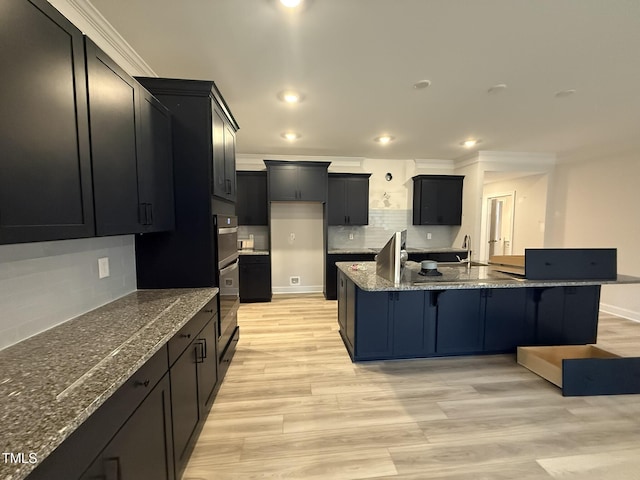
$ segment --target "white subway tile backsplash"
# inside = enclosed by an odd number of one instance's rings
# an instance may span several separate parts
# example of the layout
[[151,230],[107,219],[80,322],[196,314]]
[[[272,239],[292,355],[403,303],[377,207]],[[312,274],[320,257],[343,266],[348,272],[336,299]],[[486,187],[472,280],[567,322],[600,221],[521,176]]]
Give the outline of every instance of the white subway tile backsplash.
[[[384,209],[369,209],[369,225],[363,226],[335,226],[329,227],[328,236],[328,249],[369,248],[380,248],[385,245],[394,231],[407,230],[407,247],[414,248],[438,248],[451,247],[454,236],[454,226],[412,226],[412,210]],[[431,233],[431,239],[427,239],[427,233]],[[352,234],[354,239],[349,239]]]
[[[127,294],[136,289],[134,236],[117,236],[26,244],[0,245],[0,349],[6,347]],[[97,258],[108,256],[110,264],[110,277],[98,279]]]

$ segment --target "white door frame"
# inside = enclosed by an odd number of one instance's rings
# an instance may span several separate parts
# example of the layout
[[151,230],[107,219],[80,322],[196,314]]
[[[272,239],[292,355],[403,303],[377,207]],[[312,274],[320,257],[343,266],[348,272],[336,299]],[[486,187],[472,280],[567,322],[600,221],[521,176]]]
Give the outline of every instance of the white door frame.
[[512,196],[512,209],[510,229],[510,241],[512,252],[513,250],[513,241],[515,217],[516,199],[516,191],[515,190],[503,193],[495,193],[483,196],[481,223],[481,235],[479,253],[479,260],[485,263],[489,260],[488,256],[489,254],[488,241],[490,234],[489,207],[489,203],[493,198]]

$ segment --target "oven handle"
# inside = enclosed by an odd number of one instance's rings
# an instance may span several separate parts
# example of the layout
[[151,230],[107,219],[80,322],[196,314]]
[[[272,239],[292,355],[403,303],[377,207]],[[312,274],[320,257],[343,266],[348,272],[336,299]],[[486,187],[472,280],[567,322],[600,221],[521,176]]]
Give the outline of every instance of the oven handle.
[[230,272],[238,268],[239,263],[239,259],[235,259],[237,260],[232,264],[220,270],[220,275],[225,275]]
[[218,228],[218,233],[221,234],[226,234],[237,233],[238,231],[238,227],[220,227],[222,228]]
[[230,265],[230,263],[235,261],[237,262],[239,258],[239,254],[235,251],[233,254],[223,259],[218,262],[218,268],[221,274],[225,267],[222,266],[226,265]]

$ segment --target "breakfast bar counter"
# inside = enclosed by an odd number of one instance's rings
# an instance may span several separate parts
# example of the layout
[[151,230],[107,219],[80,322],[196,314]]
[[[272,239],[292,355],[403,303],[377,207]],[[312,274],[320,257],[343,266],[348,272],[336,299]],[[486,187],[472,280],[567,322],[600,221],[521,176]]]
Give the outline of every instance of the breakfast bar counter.
[[353,361],[459,355],[512,353],[521,345],[576,345],[596,343],[601,284],[640,283],[640,278],[620,275],[614,280],[532,280],[516,275],[504,273],[488,266],[457,264],[438,264],[439,276],[421,276],[420,264],[407,261],[398,284],[376,275],[376,262],[338,262],[338,319],[342,338]]

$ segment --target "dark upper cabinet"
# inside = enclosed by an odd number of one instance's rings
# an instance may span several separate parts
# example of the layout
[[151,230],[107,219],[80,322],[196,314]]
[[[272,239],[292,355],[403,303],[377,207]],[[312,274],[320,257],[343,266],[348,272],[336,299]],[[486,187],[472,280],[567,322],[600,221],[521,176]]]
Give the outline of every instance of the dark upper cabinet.
[[462,213],[462,193],[464,176],[436,175],[421,175],[413,177],[414,184],[413,201],[413,225],[461,225]]
[[143,88],[140,88],[139,101],[139,115],[137,120],[138,170],[138,179],[140,212],[139,216],[145,232],[152,232],[169,231],[175,228],[174,186],[173,181],[173,162],[171,132],[171,118],[169,110],[165,107],[152,95]]
[[2,110],[0,117],[0,227],[0,244],[88,237],[94,235],[94,226],[84,49],[82,33],[44,0],[26,1],[3,1],[0,19],[0,62],[4,65],[0,95]]
[[267,171],[239,171],[237,174],[237,189],[236,212],[239,225],[268,225],[268,207],[267,184]]
[[368,225],[369,196],[369,180],[370,174],[328,174],[328,225]]
[[171,230],[174,226],[173,185],[171,140],[171,119],[167,109],[87,38],[86,45],[90,123],[96,229],[98,235],[112,235]]
[[139,218],[141,205],[139,201],[138,186],[136,131],[136,118],[139,87],[136,81],[128,75],[91,41],[87,38],[86,43],[91,142],[91,152],[93,173],[96,231],[98,235],[112,235],[142,232],[143,219]]
[[226,200],[236,201],[236,180],[235,139],[235,131],[224,120],[224,116],[217,105],[214,99],[211,99],[212,118],[213,154],[213,194]]
[[302,201],[327,202],[327,168],[331,162],[296,162],[265,160],[267,166],[269,201]]

